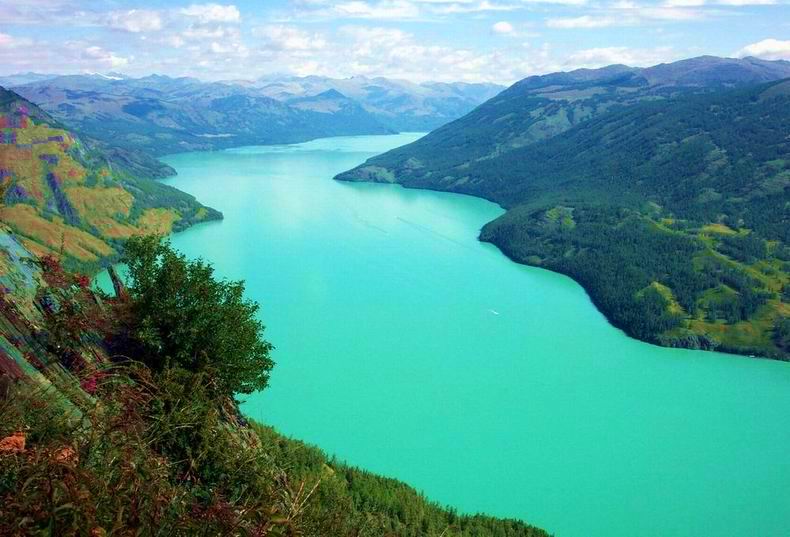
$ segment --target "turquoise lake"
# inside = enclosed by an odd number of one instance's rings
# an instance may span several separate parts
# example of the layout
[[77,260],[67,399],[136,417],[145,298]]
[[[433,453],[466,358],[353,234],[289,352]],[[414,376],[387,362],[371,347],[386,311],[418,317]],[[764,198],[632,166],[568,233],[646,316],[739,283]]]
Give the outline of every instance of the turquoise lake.
[[200,225],[173,237],[173,244],[188,255],[212,261],[221,277],[246,280],[248,296],[261,303],[267,338],[277,346],[270,389],[247,398],[242,409],[250,416],[365,469],[404,480],[434,500],[463,512],[522,518],[561,537],[628,536],[790,536],[790,364],[729,355],[660,348],[633,340],[608,324],[580,286],[565,276],[512,263],[493,247],[476,241],[480,227],[503,212],[497,205],[467,196],[404,189],[398,186],[338,183],[331,178],[374,155],[418,138],[416,134],[337,138],[287,146],[251,147],[219,152],[182,154],[163,159],[180,173],[167,182],[225,213],[225,221]]

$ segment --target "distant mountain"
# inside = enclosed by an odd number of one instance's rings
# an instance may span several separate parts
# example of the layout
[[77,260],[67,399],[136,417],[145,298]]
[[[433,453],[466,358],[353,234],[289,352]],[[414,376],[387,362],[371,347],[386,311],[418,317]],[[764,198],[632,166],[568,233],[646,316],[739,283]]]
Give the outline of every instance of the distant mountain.
[[4,87],[8,87],[43,81],[57,77],[59,75],[49,74],[44,74],[30,72],[24,73],[4,76],[0,76],[0,86]]
[[233,146],[298,142],[320,137],[362,134],[383,134],[392,132],[358,105],[348,100],[341,104],[335,97],[335,106],[293,106],[238,86],[215,83],[205,83],[189,78],[174,79],[156,75],[139,79],[121,79],[80,75],[59,77],[41,82],[17,86],[14,90],[51,113],[56,118],[73,126],[80,134],[99,141],[107,147],[133,154],[141,151],[148,155],[157,156],[184,151],[218,149]]
[[23,83],[12,89],[74,128],[87,140],[94,140],[103,150],[115,152],[140,174],[150,177],[162,177],[174,172],[151,158],[177,152],[217,149],[245,145],[291,143],[329,136],[391,133],[403,130],[429,130],[462,115],[502,89],[498,86],[482,84],[412,84],[404,81],[358,78],[339,80],[318,77],[288,78],[251,82],[208,83],[189,77],[176,78],[154,75],[135,79],[116,74],[92,74],[40,78],[18,77]]
[[336,79],[316,76],[302,77],[280,76],[243,84],[249,88],[255,88],[263,94],[287,103],[307,97],[316,97],[332,90],[358,102],[379,121],[397,131],[429,131],[463,115],[501,91],[504,87],[492,84],[448,83],[429,83],[417,84],[406,81],[381,78],[354,77],[345,79]]
[[221,214],[198,203],[192,196],[160,183],[131,175],[127,162],[118,162],[114,157],[83,141],[38,107],[13,92],[0,89],[0,221],[15,231],[28,249],[38,255],[48,254],[63,255],[70,265],[91,271],[116,258],[124,240],[137,233],[164,233],[185,228],[195,223],[220,218]]
[[409,187],[452,191],[484,197],[499,203],[510,210],[482,230],[481,238],[494,243],[514,260],[566,273],[584,285],[594,301],[614,324],[641,339],[667,345],[710,348],[789,359],[790,301],[790,82],[764,82],[790,76],[790,63],[703,57],[645,69],[620,66],[526,78],[468,114],[414,143],[374,158],[337,178],[342,180],[397,182]]

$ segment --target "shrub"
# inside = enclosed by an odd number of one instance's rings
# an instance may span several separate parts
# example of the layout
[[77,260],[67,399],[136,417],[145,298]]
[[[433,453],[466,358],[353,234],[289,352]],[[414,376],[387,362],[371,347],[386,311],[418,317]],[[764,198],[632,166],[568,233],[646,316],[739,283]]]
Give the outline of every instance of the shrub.
[[129,268],[129,292],[134,323],[131,332],[141,352],[140,357],[157,371],[171,364],[192,372],[211,372],[217,389],[221,394],[250,393],[266,387],[273,364],[270,355],[273,346],[262,338],[264,327],[256,317],[259,307],[257,303],[244,298],[244,283],[215,279],[213,267],[202,260],[189,260],[158,237],[137,237],[127,243],[125,261]]

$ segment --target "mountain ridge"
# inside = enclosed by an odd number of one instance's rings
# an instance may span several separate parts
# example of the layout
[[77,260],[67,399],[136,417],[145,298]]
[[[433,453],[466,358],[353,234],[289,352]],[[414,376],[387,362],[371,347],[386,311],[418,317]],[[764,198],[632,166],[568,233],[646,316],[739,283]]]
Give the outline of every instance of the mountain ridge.
[[236,146],[299,142],[318,137],[361,133],[370,134],[385,134],[391,131],[363,112],[352,107],[337,116],[312,110],[300,110],[269,97],[216,84],[195,84],[189,79],[159,79],[160,87],[138,86],[140,80],[106,81],[87,80],[83,77],[63,77],[38,84],[18,87],[14,90],[41,106],[60,120],[73,126],[82,134],[101,141],[108,146],[147,154],[156,157],[179,152],[219,149]]
[[406,130],[428,130],[462,115],[502,88],[491,85],[457,84],[433,84],[421,85],[381,78],[333,79],[318,77],[281,77],[274,81],[240,82],[205,82],[189,77],[172,78],[164,75],[151,75],[141,78],[87,75],[64,75],[32,80],[13,89],[72,127],[87,139],[95,140],[106,151],[118,151],[127,160],[136,164],[138,173],[153,177],[163,177],[175,172],[151,158],[179,152],[221,149],[238,146],[295,143],[328,136],[386,134]]

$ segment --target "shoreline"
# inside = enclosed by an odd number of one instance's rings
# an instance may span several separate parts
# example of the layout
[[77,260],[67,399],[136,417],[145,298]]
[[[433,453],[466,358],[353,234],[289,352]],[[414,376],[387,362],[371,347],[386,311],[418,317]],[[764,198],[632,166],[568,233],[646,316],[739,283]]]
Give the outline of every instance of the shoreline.
[[[770,355],[757,349],[743,350],[720,343],[713,348],[696,347],[663,344],[659,341],[641,338],[634,335],[625,328],[617,324],[584,284],[576,279],[573,275],[566,272],[542,265],[533,264],[519,260],[502,245],[494,240],[487,240],[482,237],[482,229],[495,220],[485,223],[476,240],[495,246],[499,252],[512,262],[524,266],[541,269],[568,277],[582,288],[590,301],[612,327],[620,331],[628,337],[640,342],[664,348],[711,352],[736,356],[745,358],[769,360],[790,363],[790,359],[777,355]],[[341,178],[352,170],[336,175],[332,180],[348,183],[363,183],[385,185],[396,185],[407,189],[446,193],[470,197],[484,200],[494,204],[501,208],[504,214],[510,209],[487,197],[471,194],[450,191],[436,188],[412,186],[393,181],[347,179]]]

